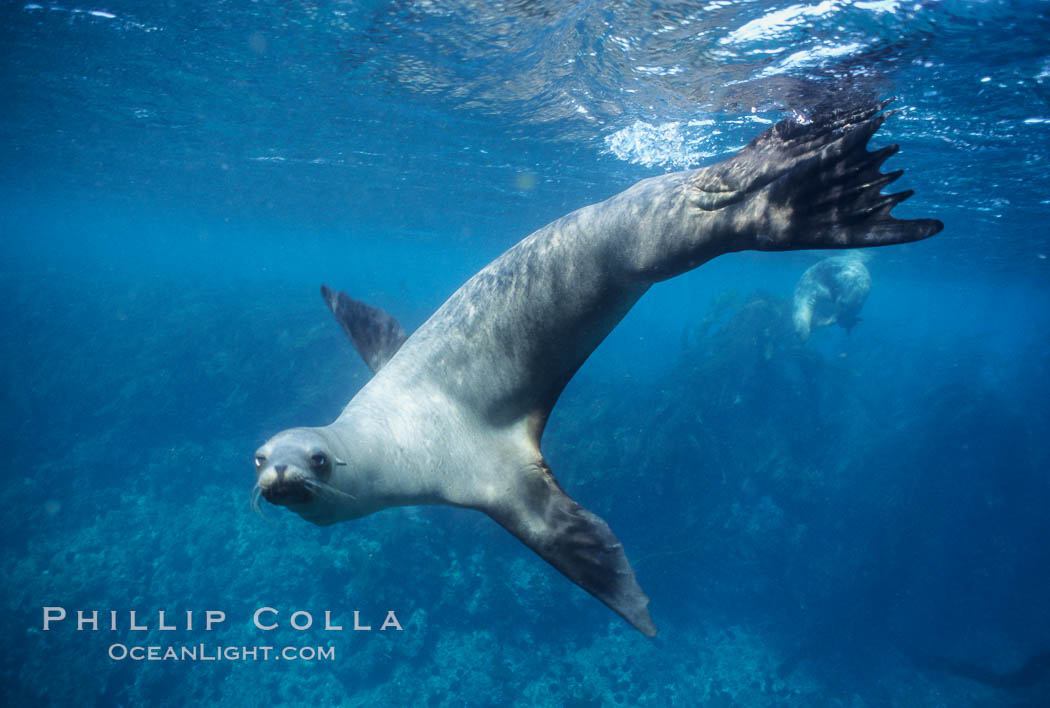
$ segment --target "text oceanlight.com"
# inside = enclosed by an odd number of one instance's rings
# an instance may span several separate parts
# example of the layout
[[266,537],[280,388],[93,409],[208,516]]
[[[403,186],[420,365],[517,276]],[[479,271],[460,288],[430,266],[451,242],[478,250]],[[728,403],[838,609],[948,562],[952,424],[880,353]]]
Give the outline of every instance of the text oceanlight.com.
[[271,646],[220,646],[210,647],[204,644],[185,646],[156,646],[128,645],[117,643],[110,645],[108,652],[109,658],[116,661],[130,660],[135,661],[271,661],[276,660],[297,661],[331,661],[335,659],[335,646],[312,647],[308,646],[297,647],[289,646],[278,648]]

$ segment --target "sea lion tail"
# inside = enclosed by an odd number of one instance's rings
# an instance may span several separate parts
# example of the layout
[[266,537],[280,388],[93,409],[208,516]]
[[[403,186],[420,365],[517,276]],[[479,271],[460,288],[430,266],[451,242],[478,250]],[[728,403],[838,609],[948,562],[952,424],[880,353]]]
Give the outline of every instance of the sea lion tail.
[[737,250],[839,249],[886,245],[922,240],[940,231],[944,225],[936,219],[897,220],[890,215],[892,208],[912,195],[911,190],[885,195],[880,190],[901,176],[902,170],[884,174],[879,171],[882,164],[900,149],[894,144],[869,153],[866,144],[892,113],[883,113],[890,100],[828,112],[809,121],[788,118],[771,127],[733,157],[700,171],[693,184],[697,192],[697,206],[706,211],[725,211],[734,226],[746,225],[742,239],[735,244]]

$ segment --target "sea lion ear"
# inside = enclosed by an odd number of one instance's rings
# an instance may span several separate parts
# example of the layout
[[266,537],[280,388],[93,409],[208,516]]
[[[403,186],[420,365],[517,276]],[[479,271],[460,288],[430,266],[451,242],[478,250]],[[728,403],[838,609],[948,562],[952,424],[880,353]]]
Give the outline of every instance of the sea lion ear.
[[406,339],[407,335],[396,319],[381,310],[354,299],[340,291],[334,291],[326,285],[321,285],[321,293],[335,317],[349,337],[353,345],[374,374],[391,359]]
[[485,512],[572,581],[596,597],[648,637],[653,637],[658,633],[647,609],[649,599],[640,588],[621,544],[604,520],[579,505],[564,492],[551,473],[544,461],[521,471],[513,501],[497,500],[490,506],[481,507]]

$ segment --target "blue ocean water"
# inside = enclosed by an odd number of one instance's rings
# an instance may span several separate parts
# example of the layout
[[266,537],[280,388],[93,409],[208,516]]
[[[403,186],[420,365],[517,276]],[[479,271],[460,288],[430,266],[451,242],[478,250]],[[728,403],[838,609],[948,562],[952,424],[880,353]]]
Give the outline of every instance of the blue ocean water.
[[[133,3],[0,2],[0,293],[4,474],[0,487],[5,628],[0,644],[0,700],[4,705],[1041,706],[1050,694],[1050,277],[1050,12],[1044,2],[760,1],[691,2],[415,1]],[[577,373],[555,408],[542,444],[555,476],[574,498],[609,522],[631,560],[661,634],[648,640],[478,512],[439,507],[393,509],[322,530],[275,506],[261,518],[249,508],[255,447],[283,427],[328,424],[370,375],[316,292],[323,281],[392,313],[411,333],[469,276],[537,227],[654,174],[712,163],[740,148],[774,121],[863,95],[895,96],[898,110],[872,142],[902,146],[888,164],[916,194],[894,214],[942,219],[945,231],[926,241],[871,252],[872,290],[856,328],[823,327],[802,345],[790,329],[791,296],[799,276],[825,253],[733,253],[652,289]],[[292,647],[299,660],[224,655],[224,648]],[[121,648],[160,647],[161,661],[120,656]],[[252,614],[275,609],[280,629],[259,630]],[[166,648],[199,648],[198,660],[162,660]],[[99,612],[98,630],[77,629],[76,612]],[[44,632],[45,607],[67,612]],[[298,611],[314,618],[308,630],[290,626]],[[226,620],[206,630],[206,611],[224,612]],[[378,629],[392,609],[403,629]]]

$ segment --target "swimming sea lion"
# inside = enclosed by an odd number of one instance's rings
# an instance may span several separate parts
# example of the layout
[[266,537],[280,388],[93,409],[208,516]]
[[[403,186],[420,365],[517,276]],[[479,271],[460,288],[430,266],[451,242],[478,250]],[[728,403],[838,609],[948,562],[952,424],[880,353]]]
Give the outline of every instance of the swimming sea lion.
[[795,331],[802,342],[806,342],[813,328],[837,323],[849,332],[859,321],[859,314],[871,287],[871,276],[858,255],[847,255],[823,259],[806,270],[796,286],[793,303],[793,320]]
[[808,122],[782,120],[733,156],[713,166],[649,178],[604,202],[584,207],[534,232],[469,279],[408,339],[389,315],[323,287],[323,294],[375,374],[329,426],[281,431],[259,448],[255,456],[257,475],[254,502],[261,496],[321,525],[357,518],[391,506],[445,504],[483,511],[568,577],[651,637],[657,632],[622,546],[604,521],[574,502],[557,483],[539,448],[546,421],[564,386],[594,349],[653,283],[684,273],[721,254],[749,249],[853,248],[916,241],[939,232],[943,224],[932,219],[896,220],[889,211],[912,193],[880,194],[901,172],[881,174],[879,168],[898,146],[868,152],[865,145],[887,117],[881,103],[827,114]]

